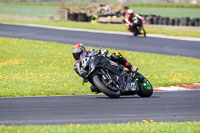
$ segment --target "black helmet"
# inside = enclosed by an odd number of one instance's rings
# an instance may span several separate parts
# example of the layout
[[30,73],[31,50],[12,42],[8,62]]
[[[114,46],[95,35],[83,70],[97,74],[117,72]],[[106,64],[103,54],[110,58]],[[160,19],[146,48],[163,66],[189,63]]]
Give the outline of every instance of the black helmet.
[[79,60],[80,60],[80,56],[83,52],[84,53],[86,54],[86,50],[85,46],[81,43],[77,44],[75,44],[72,49],[73,56],[76,61]]

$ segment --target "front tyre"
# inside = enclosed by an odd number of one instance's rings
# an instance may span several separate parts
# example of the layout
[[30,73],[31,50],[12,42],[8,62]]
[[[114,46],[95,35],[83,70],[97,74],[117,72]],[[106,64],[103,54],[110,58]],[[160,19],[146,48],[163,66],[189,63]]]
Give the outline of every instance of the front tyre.
[[144,28],[142,27],[140,31],[141,35],[144,37],[146,37],[146,32]]
[[99,75],[95,75],[93,78],[93,82],[98,89],[100,90],[106,95],[111,98],[119,98],[120,96],[120,91],[119,90],[115,91],[110,90],[109,88],[105,86],[101,80]]
[[153,88],[150,82],[146,79],[147,82],[140,82],[142,81],[138,80],[139,91],[138,94],[140,97],[150,97],[153,93]]
[[143,28],[143,36],[146,37],[146,32]]

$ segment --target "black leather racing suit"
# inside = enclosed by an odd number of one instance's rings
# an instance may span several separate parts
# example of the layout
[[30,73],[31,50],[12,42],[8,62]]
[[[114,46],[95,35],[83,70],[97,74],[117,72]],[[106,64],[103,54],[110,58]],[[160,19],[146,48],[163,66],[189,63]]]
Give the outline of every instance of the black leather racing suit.
[[[131,70],[132,66],[130,62],[123,57],[121,53],[117,52],[118,53],[113,53],[107,57],[111,58],[109,59],[120,64],[126,67],[130,70]],[[74,69],[77,74],[81,77],[81,63],[80,61],[76,61],[75,66],[74,64]],[[96,50],[92,49],[89,51],[87,51],[87,54],[90,54],[92,52],[100,52],[98,53],[103,54],[105,52],[109,53],[108,52],[108,51],[104,49]],[[93,85],[91,85],[91,91],[94,92],[98,92],[96,93],[100,92],[97,87],[96,87]],[[83,82],[87,82],[87,80],[82,77]]]

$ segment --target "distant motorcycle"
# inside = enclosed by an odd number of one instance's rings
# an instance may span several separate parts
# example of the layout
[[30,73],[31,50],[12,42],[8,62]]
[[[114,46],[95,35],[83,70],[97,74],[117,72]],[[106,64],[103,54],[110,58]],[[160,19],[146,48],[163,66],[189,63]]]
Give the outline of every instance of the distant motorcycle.
[[153,93],[153,89],[151,83],[141,74],[139,72],[133,73],[128,70],[124,70],[124,66],[112,61],[107,57],[107,53],[103,55],[98,52],[93,52],[88,55],[81,55],[81,64],[82,62],[81,71],[81,76],[88,80],[89,82],[98,88],[97,92],[102,92],[106,95],[111,98],[118,98],[122,95],[132,95],[137,94],[142,97],[150,97]]
[[143,22],[144,20],[137,17],[133,17],[133,24],[131,28],[131,32],[132,32],[134,36],[142,35],[142,36],[146,37],[146,32],[143,26]]

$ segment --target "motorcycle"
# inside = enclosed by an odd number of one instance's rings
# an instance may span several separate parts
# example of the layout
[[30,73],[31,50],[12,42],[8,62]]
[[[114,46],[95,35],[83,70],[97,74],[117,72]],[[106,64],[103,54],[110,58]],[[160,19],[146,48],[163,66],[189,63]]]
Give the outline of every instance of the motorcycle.
[[107,54],[100,54],[99,52],[93,52],[88,55],[83,55],[83,53],[80,57],[82,65],[81,66],[81,77],[88,80],[93,86],[97,89],[96,92],[102,92],[106,95],[111,98],[119,98],[120,96],[127,95],[133,95],[137,94],[141,97],[150,97],[153,93],[153,89],[151,84],[143,75],[138,72],[134,73],[124,69],[124,66],[110,60]]
[[146,37],[146,32],[143,26],[143,22],[144,20],[138,17],[133,17],[133,25],[131,26],[131,30],[130,31],[132,32],[134,36],[142,35],[142,36]]

